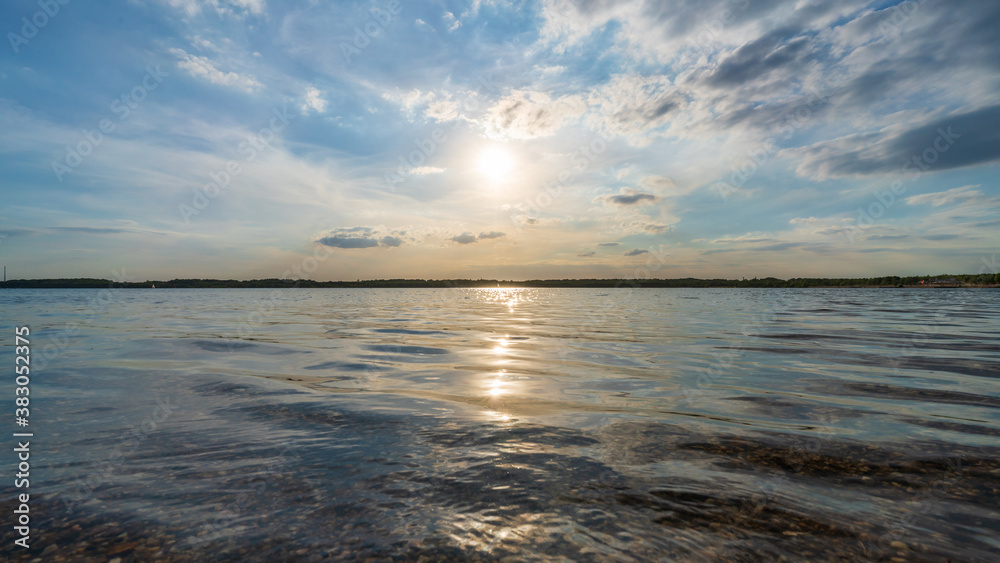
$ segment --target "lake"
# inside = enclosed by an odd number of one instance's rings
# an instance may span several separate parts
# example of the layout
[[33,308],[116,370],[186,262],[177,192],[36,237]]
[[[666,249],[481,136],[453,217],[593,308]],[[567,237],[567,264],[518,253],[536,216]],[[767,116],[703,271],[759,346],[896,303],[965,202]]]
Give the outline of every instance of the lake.
[[[374,561],[700,561],[847,560],[997,561],[1000,548],[1000,291],[966,289],[499,289],[1,290],[6,396],[14,398],[14,326],[31,329],[31,549],[15,547],[10,531],[1,551],[12,560],[263,561],[369,560]],[[9,475],[2,488],[3,511],[12,514],[17,492]],[[9,448],[3,462],[11,476],[17,462]]]

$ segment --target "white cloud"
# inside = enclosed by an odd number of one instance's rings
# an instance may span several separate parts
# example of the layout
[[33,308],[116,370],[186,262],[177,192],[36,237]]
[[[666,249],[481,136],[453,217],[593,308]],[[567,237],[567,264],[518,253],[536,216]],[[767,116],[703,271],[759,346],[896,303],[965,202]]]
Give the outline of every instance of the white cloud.
[[324,113],[327,107],[328,103],[321,95],[321,93],[319,89],[309,86],[306,91],[302,106],[303,111],[307,111],[311,110],[320,113]]
[[696,184],[690,183],[685,186],[679,186],[670,178],[657,175],[651,175],[643,178],[639,181],[639,185],[646,190],[662,197],[674,197],[689,194],[696,188]]
[[736,237],[728,236],[710,241],[714,244],[747,243],[774,242],[778,240],[773,234],[758,232],[751,232]]
[[214,84],[236,88],[251,92],[264,87],[251,75],[241,75],[234,72],[224,72],[218,69],[208,58],[189,54],[182,49],[172,48],[167,51],[179,58],[177,66],[195,77],[202,78]]
[[411,169],[410,173],[416,175],[422,175],[437,174],[445,172],[448,169],[443,168],[424,166]]
[[191,43],[191,44],[203,50],[212,51],[217,53],[221,50],[211,42],[199,36],[195,36],[188,39]]
[[975,185],[968,185],[940,192],[935,192],[913,196],[906,199],[906,203],[910,205],[918,205],[929,204],[934,207],[939,207],[946,204],[958,201],[981,198],[983,196],[982,192],[976,189],[981,186],[977,184]]
[[606,83],[592,90],[587,97],[587,103],[593,110],[588,118],[597,129],[613,135],[625,136],[633,145],[647,145],[655,134],[654,130],[668,122],[672,116],[686,105],[685,99],[677,93],[669,78],[662,76],[642,76],[635,74],[621,74],[613,77]]
[[437,122],[442,122],[456,119],[460,116],[459,111],[459,103],[453,100],[446,99],[444,100],[436,100],[429,103],[424,113],[425,116],[432,119]]
[[448,27],[449,32],[454,32],[462,26],[462,22],[456,18],[452,12],[445,12],[443,18]]
[[[382,93],[381,97],[388,101],[398,104],[411,121],[418,115],[418,109],[435,103],[437,97],[434,92],[423,92],[417,88],[404,92],[398,89],[391,91]],[[442,113],[448,113],[447,109],[442,109]],[[439,101],[440,104],[445,102]]]
[[242,19],[248,15],[260,16],[266,9],[266,0],[165,0],[168,5],[183,11],[189,16],[195,16],[206,10],[213,10],[219,15]]
[[587,107],[579,97],[567,96],[553,100],[549,95],[542,92],[523,90],[515,90],[507,95],[487,111],[484,121],[487,136],[497,139],[528,139],[551,136],[566,123],[581,116]]

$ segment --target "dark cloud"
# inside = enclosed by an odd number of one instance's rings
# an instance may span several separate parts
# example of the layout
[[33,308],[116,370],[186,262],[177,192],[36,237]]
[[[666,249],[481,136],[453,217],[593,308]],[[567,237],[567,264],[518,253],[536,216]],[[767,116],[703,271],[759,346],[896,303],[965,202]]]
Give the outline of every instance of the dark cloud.
[[625,253],[624,252],[624,256],[636,256],[650,252],[648,250],[640,249],[634,249]]
[[[1000,61],[1000,2],[895,1],[874,3],[868,0],[818,0],[810,3],[793,0],[644,0],[628,3],[611,0],[559,0],[561,22],[577,32],[620,29],[610,33],[619,43],[629,43],[639,56],[657,53],[684,63],[683,70],[659,90],[647,92],[648,84],[613,84],[630,95],[607,105],[615,110],[607,118],[606,128],[614,134],[642,135],[673,121],[686,122],[684,132],[717,133],[739,128],[754,129],[788,141],[796,130],[839,124],[861,117],[871,117],[871,124],[902,108],[923,107],[971,108],[995,101],[995,77]],[[735,36],[748,37],[742,45],[729,50],[728,42]],[[579,34],[580,42],[596,39],[595,35]]]
[[596,252],[592,251],[586,251],[588,252],[583,252],[578,254],[577,256],[580,257],[592,257],[596,255]]
[[479,240],[488,239],[494,239],[503,237],[506,234],[502,232],[490,231],[492,232],[484,232],[479,234]]
[[647,114],[647,121],[653,121],[665,115],[677,107],[678,107],[678,102],[668,99],[666,100],[658,100]]
[[616,204],[623,205],[632,205],[644,201],[654,201],[657,199],[654,195],[647,193],[633,193],[629,194],[621,194],[609,197],[610,201]]
[[472,233],[467,232],[453,237],[450,240],[459,244],[469,244],[477,242],[477,237]]
[[[721,63],[694,68],[689,78],[678,78],[678,85],[689,99],[709,102],[690,105],[701,109],[693,115],[697,125],[690,130],[718,131],[739,128],[755,129],[786,140],[797,130],[817,128],[861,117],[867,111],[875,124],[880,117],[908,106],[973,107],[996,100],[983,92],[995,91],[994,77],[1000,61],[1000,2],[920,2],[915,13],[894,3],[878,9],[860,2],[801,3],[800,9],[789,5],[758,22],[763,32],[730,53],[721,55]],[[736,17],[749,20],[758,3],[753,1],[743,10],[734,10]],[[664,10],[675,23],[686,9],[672,4]],[[838,21],[830,27],[835,13]]]
[[402,236],[406,235],[406,231],[388,229],[383,226],[358,226],[354,227],[345,227],[334,229],[315,242],[331,247],[347,249],[357,249],[381,247],[388,248],[393,248],[405,245],[407,240]]
[[0,230],[0,238],[11,237],[25,236],[36,233],[36,231],[28,229],[13,228],[15,229],[6,229]]
[[850,81],[848,85],[842,89],[839,101],[841,105],[852,107],[861,107],[869,105],[883,97],[885,93],[895,80],[898,71],[891,69],[886,69],[872,68]]
[[788,29],[779,29],[742,46],[724,60],[706,79],[707,84],[715,87],[730,88],[741,85],[746,82],[762,80],[772,71],[782,67],[788,67],[792,70],[800,67],[809,60],[809,44],[807,38],[796,38],[784,44],[783,40],[793,32]]
[[645,201],[653,202],[657,200],[656,196],[652,194],[627,189],[618,194],[598,197],[598,201],[602,201],[618,205],[628,206],[638,204]]
[[[803,159],[797,170],[798,174],[821,178],[831,178],[891,173],[911,174],[924,169],[929,172],[953,169],[1000,161],[1000,104],[936,119],[923,125],[889,136],[873,136],[846,138],[816,144],[796,152],[802,153]],[[910,163],[906,170],[902,169],[906,163]]]
[[622,244],[619,242],[609,242],[605,243],[599,243],[598,246],[605,247],[612,247],[619,246]]
[[331,247],[347,249],[368,248],[379,246],[379,241],[371,238],[335,236],[321,238],[316,242]]
[[955,72],[974,70],[993,74],[1000,65],[1000,36],[995,32],[1000,26],[1000,2],[921,2],[918,10],[905,17],[905,6],[890,6],[861,15],[840,28],[858,47],[846,51],[861,72],[829,92],[843,113],[890,103],[892,108],[900,108],[900,98],[911,97],[913,92],[926,97],[928,84],[956,83]]
[[[706,23],[713,19],[705,16],[728,14],[731,19],[730,26],[735,27],[762,18],[781,6],[797,4],[796,0],[675,0],[671,1],[655,0],[647,0],[639,3],[642,8],[638,16],[642,22],[647,22],[649,26],[662,31],[663,35],[670,37],[694,36],[706,29]],[[572,16],[572,10],[588,18],[593,18],[621,4],[621,0],[572,0],[563,3]],[[828,8],[835,3],[828,1],[815,3]]]
[[135,232],[130,230],[118,228],[102,228],[80,227],[52,227],[49,229],[64,232],[87,234],[117,234]]
[[663,118],[682,105],[683,100],[672,94],[665,94],[660,97],[653,97],[642,101],[633,106],[615,112],[610,119],[623,127],[629,124],[640,124],[645,127],[655,127],[664,122]]

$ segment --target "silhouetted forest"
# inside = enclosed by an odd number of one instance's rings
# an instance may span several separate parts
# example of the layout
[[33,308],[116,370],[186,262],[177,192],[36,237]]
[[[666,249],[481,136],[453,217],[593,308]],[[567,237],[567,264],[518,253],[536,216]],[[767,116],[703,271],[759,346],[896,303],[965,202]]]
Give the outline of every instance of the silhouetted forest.
[[621,288],[730,288],[888,287],[963,287],[1000,286],[1000,273],[929,276],[891,276],[868,278],[793,278],[785,280],[772,277],[736,280],[684,278],[678,279],[555,279],[518,281],[487,279],[451,279],[447,280],[391,279],[324,282],[309,280],[268,279],[248,280],[180,279],[166,281],[153,281],[116,283],[110,280],[91,278],[13,280],[0,283],[0,288],[150,288],[154,286],[158,288],[471,288],[482,287]]

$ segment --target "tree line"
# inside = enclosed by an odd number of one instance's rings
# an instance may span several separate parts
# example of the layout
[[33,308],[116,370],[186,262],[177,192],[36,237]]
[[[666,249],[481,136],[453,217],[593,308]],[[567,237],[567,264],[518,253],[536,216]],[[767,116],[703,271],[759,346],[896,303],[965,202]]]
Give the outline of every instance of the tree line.
[[686,278],[674,279],[552,279],[519,281],[488,279],[453,279],[441,280],[419,279],[387,279],[325,282],[310,280],[268,279],[246,280],[190,279],[116,283],[109,280],[90,278],[12,280],[0,283],[0,288],[165,288],[447,288],[505,287],[570,288],[774,288],[847,287],[870,287],[957,286],[961,287],[1000,286],[1000,273],[929,276],[890,276],[866,278],[801,278],[781,279],[773,277],[735,280]]

